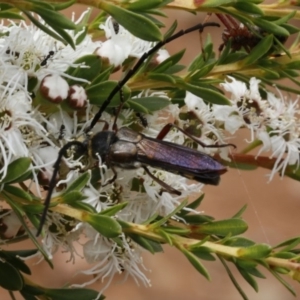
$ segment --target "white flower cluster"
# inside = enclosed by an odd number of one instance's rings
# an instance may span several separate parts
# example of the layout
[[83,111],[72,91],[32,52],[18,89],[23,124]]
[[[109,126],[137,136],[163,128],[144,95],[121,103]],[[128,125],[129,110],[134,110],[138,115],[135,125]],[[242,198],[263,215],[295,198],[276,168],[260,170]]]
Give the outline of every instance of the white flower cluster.
[[[84,89],[79,85],[69,86],[68,79],[76,80],[80,83],[87,83],[86,78],[74,78],[65,72],[70,67],[86,67],[74,64],[75,60],[86,54],[96,53],[117,68],[129,57],[139,57],[153,47],[153,43],[146,42],[134,37],[109,17],[101,27],[105,32],[107,38],[106,42],[93,42],[88,35],[75,50],[56,41],[32,25],[10,23],[10,27],[1,24],[0,28],[7,35],[1,35],[0,44],[0,178],[5,178],[9,163],[20,157],[29,157],[32,161],[31,168],[38,196],[41,197],[42,188],[48,185],[53,171],[52,167],[57,157],[59,149],[68,142],[82,136],[86,138],[85,130],[99,108],[90,104]],[[272,150],[271,156],[278,158],[274,170],[283,172],[288,164],[299,164],[299,131],[297,103],[290,103],[269,93],[266,100],[261,98],[258,87],[259,81],[254,78],[251,79],[249,88],[243,83],[231,78],[231,82],[222,83],[223,88],[231,94],[231,106],[208,105],[201,99],[188,92],[185,100],[186,108],[180,110],[177,105],[170,105],[163,110],[147,117],[149,126],[142,131],[145,135],[156,137],[163,125],[173,120],[181,127],[189,126],[189,120],[182,120],[179,116],[184,109],[193,113],[200,122],[202,141],[207,144],[224,144],[225,131],[233,135],[240,127],[250,128],[252,141],[256,139],[261,140],[263,145],[259,152]],[[84,202],[100,212],[122,201],[129,203],[117,216],[122,221],[143,223],[155,214],[166,215],[173,211],[182,199],[186,198],[192,193],[201,191],[203,184],[192,182],[184,177],[161,170],[149,168],[153,175],[174,189],[181,192],[181,196],[175,196],[164,189],[141,168],[133,170],[117,170],[117,179],[114,183],[95,188],[90,179],[82,191],[86,198]],[[93,283],[96,279],[106,280],[104,288],[108,286],[115,274],[122,273],[148,285],[149,281],[142,272],[143,266],[139,247],[132,241],[121,235],[122,246],[101,236],[87,224],[74,221],[66,221],[59,213],[49,213],[46,222],[46,232],[42,243],[50,258],[59,246],[70,253],[70,260],[75,260],[77,253],[74,245],[82,234],[86,237],[82,252],[88,263],[94,264],[93,268],[84,273],[94,275]],[[81,170],[85,168],[83,157],[75,159],[71,156],[63,162],[68,171],[58,179],[57,187],[70,186],[80,175]],[[135,113],[129,110],[123,110],[116,126],[128,126],[137,121]],[[56,107],[55,111],[42,111],[39,103],[35,104],[35,97],[39,92]],[[165,139],[182,145],[189,139],[179,130],[171,130]],[[114,173],[100,160],[99,165],[102,183],[109,182]],[[138,97],[145,95],[167,98],[166,94],[162,92],[143,91]],[[156,61],[160,62],[168,57],[166,50],[161,50]],[[102,119],[112,125],[114,117],[104,112]],[[71,112],[59,104],[70,99]],[[220,153],[223,158],[228,158],[228,148],[221,148]],[[28,91],[32,79],[36,79],[38,83],[34,89]],[[102,130],[104,123],[98,123],[92,130]],[[135,179],[140,190],[132,189]],[[50,225],[55,226],[56,230],[50,230]],[[216,150],[209,149],[209,153],[213,154]],[[70,33],[76,41],[77,36]]]
[[[185,101],[189,110],[194,112],[201,121],[201,126],[204,138],[213,134],[218,142],[222,143],[224,133],[232,135],[238,130],[242,128],[247,128],[250,132],[250,139],[247,140],[248,143],[254,143],[261,140],[262,145],[257,154],[257,156],[264,152],[268,152],[270,158],[275,158],[275,164],[269,176],[271,180],[278,171],[283,176],[288,165],[295,165],[295,169],[298,169],[300,161],[299,151],[300,147],[300,125],[298,100],[292,101],[286,99],[278,90],[279,98],[270,92],[266,92],[266,97],[262,98],[259,88],[260,80],[254,78],[250,78],[249,87],[243,82],[239,81],[232,77],[228,76],[229,81],[222,83],[221,86],[230,96],[230,101],[231,105],[226,106],[213,104],[210,108],[202,99],[191,94],[187,94]],[[225,159],[227,154],[222,151],[222,158]],[[223,149],[227,151],[228,147]]]

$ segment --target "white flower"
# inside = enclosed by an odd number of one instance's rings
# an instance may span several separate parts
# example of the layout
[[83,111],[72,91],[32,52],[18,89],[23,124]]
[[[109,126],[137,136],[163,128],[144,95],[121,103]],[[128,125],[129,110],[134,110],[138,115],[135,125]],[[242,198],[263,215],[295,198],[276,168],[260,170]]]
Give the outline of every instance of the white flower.
[[[88,275],[93,275],[93,279],[81,285],[73,285],[73,287],[83,287],[93,283],[100,279],[106,283],[99,293],[99,296],[110,284],[115,275],[122,274],[126,278],[130,276],[134,279],[137,284],[141,282],[146,286],[150,286],[150,281],[143,273],[140,268],[145,269],[143,265],[143,261],[141,257],[141,250],[136,244],[126,239],[123,233],[120,237],[122,244],[122,246],[110,240],[101,237],[98,233],[94,232],[94,238],[85,243],[83,247],[85,260],[94,266],[88,270],[79,272]],[[89,236],[91,236],[91,232],[90,230]]]
[[[111,17],[108,17],[105,23],[100,25],[100,28],[104,30],[106,35],[107,40],[101,45],[96,52],[100,56],[108,59],[109,63],[117,67],[121,65],[129,56],[134,57],[140,58],[144,53],[148,51],[152,48],[154,44],[140,39],[134,36],[128,31],[123,27],[115,22]],[[116,26],[118,27],[116,31]]]

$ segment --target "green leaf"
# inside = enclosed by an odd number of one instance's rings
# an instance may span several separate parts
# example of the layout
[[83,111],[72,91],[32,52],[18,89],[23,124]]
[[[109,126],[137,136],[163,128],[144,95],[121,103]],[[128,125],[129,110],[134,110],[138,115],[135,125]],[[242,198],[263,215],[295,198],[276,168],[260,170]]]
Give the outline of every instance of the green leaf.
[[205,76],[214,68],[217,63],[217,61],[215,61],[211,63],[208,63],[192,75],[191,78],[194,80],[200,79],[200,78]]
[[28,193],[21,189],[15,186],[5,184],[4,186],[4,190],[9,193],[15,196],[16,197],[21,198],[22,200],[31,202],[32,200],[32,196]]
[[194,230],[198,233],[212,235],[225,236],[230,235],[234,236],[245,232],[247,230],[248,226],[246,222],[240,219],[229,219],[227,220],[213,221],[213,222],[206,224],[201,225]]
[[72,191],[81,191],[86,185],[90,179],[91,176],[89,172],[86,172],[81,175],[68,187],[67,188],[64,192],[64,194],[66,194]]
[[152,80],[154,80],[156,81],[169,83],[173,85],[177,84],[176,83],[176,79],[172,76],[167,74],[154,73],[150,72],[147,77]]
[[242,215],[247,208],[247,204],[246,204],[231,218],[241,218]]
[[52,2],[51,4],[56,11],[58,11],[63,10],[71,6],[76,3],[76,0],[70,0],[65,2],[59,3],[54,3]]
[[104,300],[105,297],[103,295],[98,298],[99,294],[99,292],[94,290],[82,288],[74,288],[70,289],[64,288],[66,289],[46,289],[44,290],[46,298],[47,297],[48,297],[53,300],[72,300],[76,299],[93,300],[97,299],[102,300]]
[[257,62],[258,59],[262,57],[267,53],[268,53],[271,48],[273,45],[273,36],[270,34],[265,37],[253,48],[248,56],[243,61],[245,65],[249,65],[254,63]]
[[233,5],[233,7],[242,12],[244,12],[248,14],[263,16],[264,14],[264,12],[256,5],[247,1],[248,2],[244,1],[242,2],[238,2]]
[[87,203],[79,201],[75,201],[77,202],[72,202],[71,206],[74,208],[85,211],[91,213],[97,213],[96,209],[94,207]]
[[[48,27],[40,22],[30,13],[24,10],[21,10],[32,23],[50,36],[64,43],[65,44],[69,43],[69,41],[71,41],[70,45],[74,48],[75,47],[73,42],[70,36],[64,31],[64,35],[61,35],[61,32],[64,30],[60,30],[57,26],[55,29],[56,33]],[[65,35],[65,34],[67,35],[67,39],[65,39]]]
[[284,259],[291,260],[296,257],[297,257],[297,255],[293,253],[289,252],[277,252],[279,253],[275,253],[271,256]]
[[289,32],[284,28],[280,26],[275,24],[274,22],[270,22],[261,18],[253,18],[253,23],[259,27],[260,28],[270,33],[272,33],[277,36],[289,37]]
[[242,276],[255,291],[258,292],[258,287],[257,283],[253,277],[244,269],[241,268],[237,266],[237,268]]
[[0,252],[0,256],[14,267],[19,270],[26,274],[30,275],[31,273],[30,268],[25,264],[23,260],[18,257],[18,256],[22,256],[22,253],[27,254],[22,257],[25,257],[37,253],[37,250],[23,251],[7,251],[3,250],[1,251]]
[[6,18],[7,19],[17,19],[24,20],[24,19],[19,13],[15,13],[11,11],[0,11],[0,18],[2,19]]
[[127,4],[126,7],[126,8],[130,10],[134,10],[138,11],[138,12],[143,10],[147,10],[158,7],[161,3],[163,1],[159,0],[146,0],[148,1],[143,0],[139,0],[132,3]]
[[292,249],[298,245],[300,244],[300,237],[294,237],[296,238],[292,238],[285,241],[273,247],[273,249],[284,247],[286,247],[281,250],[282,251],[288,251]]
[[146,41],[161,41],[163,38],[157,26],[147,18],[138,13],[135,13],[124,9],[107,2],[103,1],[99,3],[99,8],[103,9],[106,12],[110,15],[121,25],[134,35]]
[[121,227],[119,223],[114,219],[111,217],[103,215],[97,214],[88,214],[84,215],[83,220],[88,223],[97,231],[103,236],[108,238],[112,238],[116,237],[122,233]]
[[67,193],[65,193],[62,195],[61,196],[61,202],[66,204],[70,204],[71,205],[76,202],[79,202],[87,198],[89,198],[80,192],[75,190]]
[[173,66],[179,62],[183,56],[185,52],[185,50],[182,50],[173,55],[168,58],[161,63],[155,68],[150,72],[156,73],[160,73],[164,72],[172,66]]
[[22,157],[17,159],[8,165],[7,173],[5,177],[2,181],[2,183],[6,183],[10,182],[15,181],[23,175],[28,169],[31,163],[31,159],[26,157]]
[[199,273],[203,275],[206,279],[210,280],[210,278],[209,274],[206,269],[200,262],[196,255],[186,250],[181,248],[180,250],[186,257],[189,261],[195,268]]
[[[86,92],[91,104],[101,106],[111,93],[113,89],[115,89],[118,85],[118,81],[114,81],[110,80],[111,81],[102,82],[92,86],[86,88]],[[120,96],[118,92],[112,99],[108,107],[112,107],[116,106],[120,104]],[[122,89],[124,97],[124,101],[125,101],[129,98],[130,94],[130,89],[125,85]]]
[[40,6],[35,6],[32,11],[36,12],[39,16],[43,18],[47,24],[48,24],[52,27],[58,27],[62,29],[64,29],[73,30],[77,28],[76,24],[75,24],[68,18],[62,14],[55,11],[51,9],[46,8],[44,3]]
[[296,297],[296,293],[291,285],[287,282],[272,269],[270,268],[268,268],[268,269],[275,278],[284,286]]
[[128,204],[128,202],[124,202],[120,203],[108,208],[105,210],[100,212],[99,214],[109,216],[114,216],[120,211],[125,208]]
[[225,241],[227,242],[224,242],[224,245],[226,245],[234,247],[247,247],[255,245],[255,241],[254,243],[253,241],[243,237],[230,237],[230,238]]
[[1,286],[5,289],[12,291],[18,291],[22,289],[24,284],[24,281],[22,276],[18,270],[9,263],[0,260],[0,286]]
[[145,249],[154,254],[158,252],[163,252],[163,248],[162,248],[161,244],[138,235],[130,234],[129,237],[135,242]]
[[195,200],[189,204],[184,208],[176,215],[180,216],[184,216],[190,213],[189,209],[190,210],[194,210],[197,209],[200,205],[202,201],[204,198],[204,194],[203,194]]
[[272,249],[269,245],[265,244],[256,244],[254,245],[246,248],[242,248],[238,250],[238,256],[239,258],[252,259],[258,259],[265,258],[271,254]]
[[[100,70],[101,72],[102,62],[98,55],[86,55],[79,58],[74,61],[74,64],[80,65],[76,67],[76,68],[72,66],[68,68],[66,72],[65,73],[73,77],[80,78],[84,78],[85,80],[92,81],[97,75],[98,77]],[[74,84],[79,82],[78,81],[75,79],[67,79],[69,84],[70,85]],[[79,83],[82,85],[84,83],[80,82]],[[85,82],[84,85],[86,84]]]
[[204,88],[199,86],[186,83],[183,85],[183,89],[184,88],[193,94],[199,97],[200,97],[206,102],[214,104],[223,105],[230,105],[230,101],[223,95],[213,90],[208,88]]
[[31,229],[29,229],[26,221],[24,220],[23,215],[23,210],[19,207],[17,203],[14,202],[11,198],[6,192],[2,192],[2,196],[5,197],[6,202],[8,203],[13,210],[17,216],[25,231],[31,240],[33,244],[34,244],[44,257],[45,259],[51,267],[53,267],[52,263],[49,259],[45,251],[41,245],[39,243],[36,238]]
[[[37,214],[42,213],[45,207],[42,203],[38,204],[27,204],[22,206],[22,208],[24,211],[24,212],[32,214]],[[51,206],[53,206],[53,203],[51,203]]]
[[199,247],[191,249],[191,252],[197,256],[198,258],[209,261],[214,261],[217,259],[211,254],[211,250],[209,248],[202,246],[200,247]]
[[210,216],[202,214],[193,214],[189,215],[183,216],[184,219],[187,223],[192,224],[200,224],[204,223],[211,222],[215,219],[214,218]]
[[153,112],[158,111],[170,105],[170,102],[168,98],[158,97],[142,97],[140,98],[132,98],[126,102],[130,106],[128,107],[134,108],[143,107],[143,109],[134,109],[135,111],[145,113],[149,113]]

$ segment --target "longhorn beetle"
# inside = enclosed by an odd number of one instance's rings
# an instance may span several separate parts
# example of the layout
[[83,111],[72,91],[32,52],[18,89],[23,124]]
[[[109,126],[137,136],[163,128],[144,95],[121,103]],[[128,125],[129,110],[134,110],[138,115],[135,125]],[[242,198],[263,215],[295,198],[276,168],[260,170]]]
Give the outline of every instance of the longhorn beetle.
[[[207,22],[209,23],[199,24],[186,30],[182,30],[160,42],[147,52],[142,55],[135,65],[115,87],[99,109],[95,115],[86,131],[86,138],[84,142],[74,141],[69,142],[60,149],[58,155],[57,159],[53,166],[54,170],[49,185],[49,189],[44,204],[44,210],[40,220],[40,224],[36,235],[40,235],[50,203],[52,193],[55,187],[56,179],[61,161],[68,149],[75,146],[77,153],[83,154],[87,153],[97,159],[100,156],[107,165],[112,168],[114,175],[113,181],[117,176],[113,167],[116,166],[128,169],[143,167],[148,175],[154,180],[158,182],[164,188],[172,193],[179,194],[181,193],[152,175],[146,166],[151,166],[163,169],[208,184],[217,185],[220,178],[220,174],[226,173],[226,168],[218,162],[208,155],[184,146],[162,140],[173,126],[184,133],[197,143],[206,146],[195,138],[173,124],[167,124],[155,139],[136,132],[126,127],[123,127],[115,131],[104,130],[92,135],[88,134],[100,119],[102,114],[110,103],[113,98],[118,92],[122,93],[122,88],[131,77],[135,74],[146,59],[166,44],[180,37],[185,34],[198,30],[201,32],[207,27],[212,26],[219,27],[219,23]],[[117,116],[122,106],[122,102],[117,110]],[[224,147],[230,144],[209,147]],[[114,121],[113,130],[116,127]]]

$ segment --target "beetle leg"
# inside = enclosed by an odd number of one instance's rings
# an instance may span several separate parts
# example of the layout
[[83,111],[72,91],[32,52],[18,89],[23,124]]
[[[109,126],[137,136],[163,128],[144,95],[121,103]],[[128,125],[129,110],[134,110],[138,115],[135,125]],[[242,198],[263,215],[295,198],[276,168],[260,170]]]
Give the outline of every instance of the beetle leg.
[[173,188],[172,187],[161,180],[153,175],[148,169],[146,166],[143,166],[143,167],[145,171],[150,177],[164,188],[167,192],[178,195],[179,197],[181,194],[181,192]]
[[164,138],[168,133],[171,129],[172,127],[176,127],[175,128],[183,133],[198,144],[200,145],[204,148],[219,148],[231,146],[234,148],[236,148],[237,147],[233,144],[229,144],[215,145],[207,145],[187,132],[178,126],[173,123],[169,123],[165,125],[157,136],[157,139],[161,140],[165,139]]
[[110,166],[110,168],[113,172],[114,174],[112,178],[108,180],[107,181],[106,183],[101,186],[104,187],[108,185],[109,184],[113,183],[117,178],[117,171],[112,167],[114,166]]

